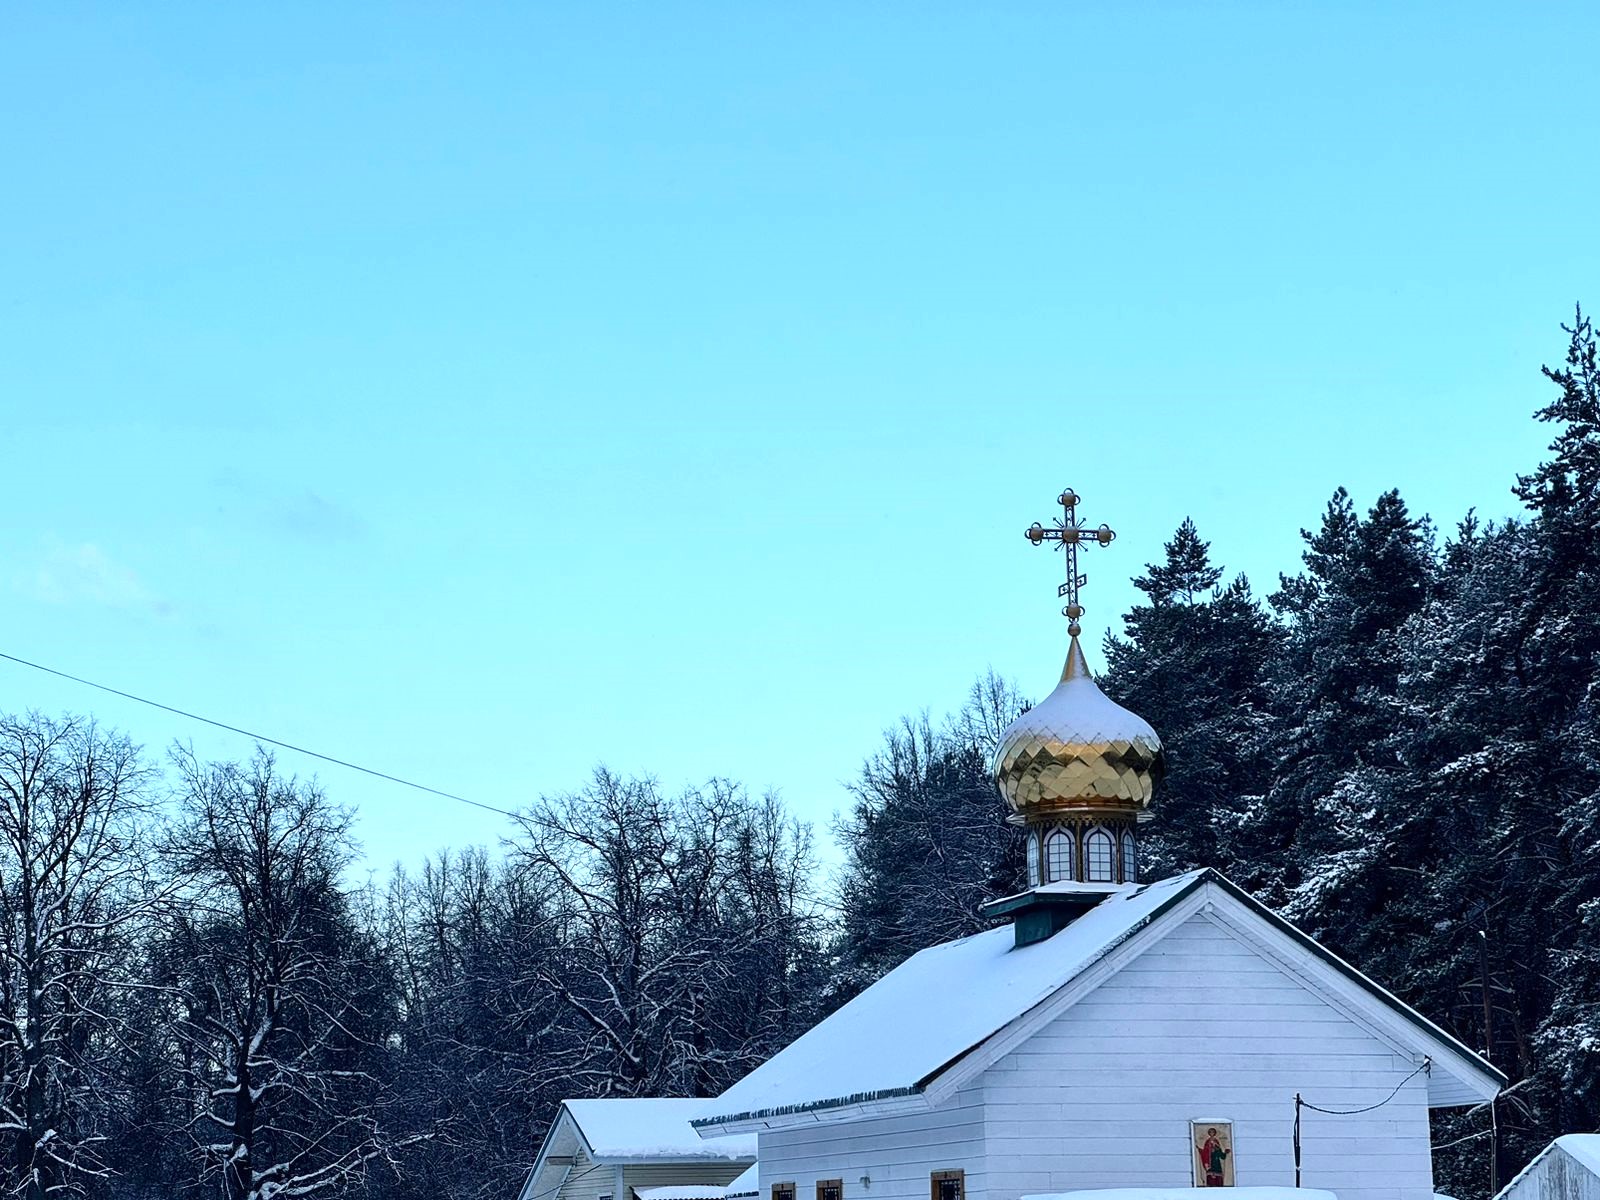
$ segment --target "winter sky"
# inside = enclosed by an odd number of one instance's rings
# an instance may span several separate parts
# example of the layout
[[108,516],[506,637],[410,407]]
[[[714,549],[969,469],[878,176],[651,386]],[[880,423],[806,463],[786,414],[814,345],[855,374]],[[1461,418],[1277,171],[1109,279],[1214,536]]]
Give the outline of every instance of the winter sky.
[[[1594,66],[1600,6],[1575,4],[756,4],[120,5],[12,5],[0,19],[0,97],[6,182],[0,190],[0,399],[5,447],[0,529],[0,650],[507,808],[580,784],[598,761],[675,786],[716,773],[777,790],[819,826],[847,799],[843,784],[902,712],[949,709],[988,665],[1042,696],[1061,665],[1060,558],[1020,536],[1069,483],[1120,538],[1085,558],[1090,649],[1135,595],[1128,581],[1190,514],[1223,562],[1268,591],[1336,484],[1364,506],[1391,484],[1447,527],[1472,504],[1488,517],[1513,512],[1512,474],[1535,463],[1548,434],[1530,420],[1575,300],[1600,307]],[[502,834],[501,818],[284,755],[352,806],[374,866]],[[0,710],[91,711],[158,752],[179,737],[211,756],[244,756],[249,743],[0,662]]]

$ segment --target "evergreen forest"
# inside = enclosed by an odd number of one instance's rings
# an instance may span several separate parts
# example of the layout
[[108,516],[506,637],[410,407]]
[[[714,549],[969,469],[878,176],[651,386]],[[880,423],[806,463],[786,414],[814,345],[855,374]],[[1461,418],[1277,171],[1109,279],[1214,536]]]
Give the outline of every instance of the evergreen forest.
[[[988,774],[994,743],[1028,700],[992,672],[977,678],[950,717],[907,716],[875,743],[834,826],[844,865],[825,879],[810,830],[782,804],[720,777],[679,793],[602,767],[572,792],[544,796],[514,819],[502,846],[445,852],[370,885],[352,885],[359,850],[338,800],[263,751],[241,763],[152,756],[88,717],[3,716],[0,732],[0,1187],[19,1196],[512,1200],[559,1100],[577,1096],[709,1095],[728,1085],[917,949],[981,929],[979,902],[1020,888],[1022,851]],[[1161,731],[1167,774],[1142,846],[1146,879],[1201,866],[1217,868],[1474,1047],[1484,1048],[1513,1082],[1494,1106],[1440,1115],[1433,1128],[1439,1190],[1479,1200],[1558,1134],[1600,1126],[1600,363],[1591,322],[1578,312],[1555,364],[1530,377],[1528,405],[1551,436],[1543,463],[1506,465],[1516,517],[1487,522],[1468,512],[1442,530],[1394,490],[1369,498],[1336,491],[1304,532],[1303,561],[1262,590],[1212,558],[1205,532],[1186,520],[1135,582],[1142,596],[1100,653],[1103,689]]]

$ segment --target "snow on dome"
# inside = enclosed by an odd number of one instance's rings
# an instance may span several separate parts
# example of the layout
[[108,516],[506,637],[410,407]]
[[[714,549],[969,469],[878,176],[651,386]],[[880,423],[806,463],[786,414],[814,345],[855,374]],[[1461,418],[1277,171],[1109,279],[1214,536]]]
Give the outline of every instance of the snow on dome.
[[570,1113],[595,1159],[608,1160],[639,1158],[726,1160],[756,1160],[756,1137],[749,1135],[713,1141],[704,1140],[689,1123],[708,1102],[704,1099],[650,1098],[605,1098],[563,1101],[564,1106]]
[[1060,684],[1041,702],[1011,723],[1002,733],[994,765],[996,783],[1013,812],[1026,815],[1068,810],[1142,813],[1148,810],[1162,767],[1160,739],[1148,722],[1104,696],[1091,675],[1076,637],[1072,637]]

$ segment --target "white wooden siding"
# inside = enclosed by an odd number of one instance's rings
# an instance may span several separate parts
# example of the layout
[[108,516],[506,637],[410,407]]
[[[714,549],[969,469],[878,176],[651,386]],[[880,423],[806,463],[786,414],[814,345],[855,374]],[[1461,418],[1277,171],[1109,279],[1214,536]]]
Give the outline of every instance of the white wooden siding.
[[[1384,1099],[1416,1065],[1330,1006],[1219,924],[1198,913],[998,1063],[983,1075],[987,1200],[1011,1200],[1028,1193],[1089,1188],[1191,1186],[1189,1119],[1231,1119],[1234,1127],[1237,1185],[1292,1185],[1294,1093],[1326,1108],[1358,1108]],[[1304,1185],[1335,1191],[1342,1200],[1430,1200],[1432,1191],[1426,1082],[1419,1074],[1388,1105],[1366,1115],[1334,1117],[1307,1111],[1303,1116]]]
[[[769,1200],[773,1183],[794,1182],[797,1200],[815,1200],[815,1183],[823,1179],[842,1179],[844,1200],[928,1200],[933,1170],[964,1169],[968,1200],[985,1200],[984,1124],[981,1086],[959,1092],[952,1103],[932,1112],[872,1118],[760,1133],[759,1140],[761,1200]],[[864,1175],[871,1180],[866,1186],[859,1182]]]

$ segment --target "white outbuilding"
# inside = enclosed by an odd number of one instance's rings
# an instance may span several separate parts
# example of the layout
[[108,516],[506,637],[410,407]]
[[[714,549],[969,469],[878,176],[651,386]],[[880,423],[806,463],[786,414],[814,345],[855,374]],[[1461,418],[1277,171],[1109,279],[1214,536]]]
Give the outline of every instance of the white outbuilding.
[[1600,1200],[1600,1134],[1567,1134],[1557,1138],[1536,1157],[1498,1194],[1496,1200]]
[[756,1138],[747,1136],[709,1142],[700,1138],[689,1122],[704,1102],[690,1099],[605,1098],[563,1101],[519,1193],[518,1200],[725,1200],[727,1186],[743,1177],[745,1186],[753,1192]]

